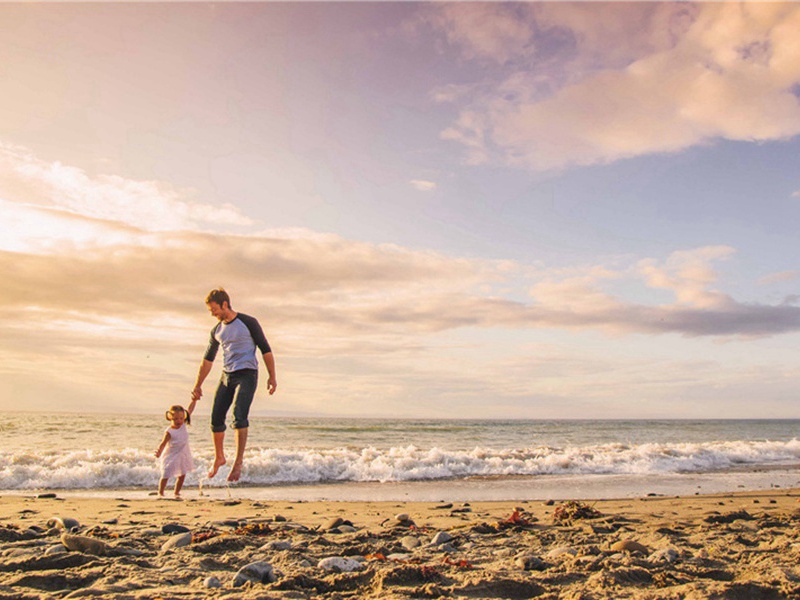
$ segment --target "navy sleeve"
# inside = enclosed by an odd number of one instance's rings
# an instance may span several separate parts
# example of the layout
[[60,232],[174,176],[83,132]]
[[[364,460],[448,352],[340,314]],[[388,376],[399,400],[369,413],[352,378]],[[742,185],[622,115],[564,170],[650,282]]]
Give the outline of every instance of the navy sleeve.
[[220,324],[218,323],[212,328],[208,345],[204,355],[204,359],[213,362],[216,356],[219,347],[219,343],[215,337],[216,332]]
[[253,317],[239,313],[238,316],[241,321],[245,324],[252,338],[262,354],[272,352],[269,344],[258,321]]

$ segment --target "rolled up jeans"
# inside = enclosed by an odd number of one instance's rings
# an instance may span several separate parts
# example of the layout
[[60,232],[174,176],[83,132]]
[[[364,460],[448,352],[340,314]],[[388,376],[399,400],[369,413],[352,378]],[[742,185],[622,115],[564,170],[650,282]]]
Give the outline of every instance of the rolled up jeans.
[[232,428],[237,429],[249,427],[248,414],[257,388],[258,378],[258,371],[253,369],[242,369],[228,373],[223,371],[213,402],[211,417],[211,431],[216,432],[222,432],[226,430],[225,420],[229,409],[233,404],[233,419]]

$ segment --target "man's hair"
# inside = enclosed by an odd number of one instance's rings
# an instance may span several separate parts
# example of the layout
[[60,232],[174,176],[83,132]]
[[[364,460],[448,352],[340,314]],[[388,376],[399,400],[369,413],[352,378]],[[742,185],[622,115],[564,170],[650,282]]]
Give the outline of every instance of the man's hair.
[[230,309],[230,298],[228,294],[224,289],[220,287],[215,289],[210,292],[205,300],[206,304],[213,302],[219,305],[219,306],[223,306],[223,302],[227,302]]

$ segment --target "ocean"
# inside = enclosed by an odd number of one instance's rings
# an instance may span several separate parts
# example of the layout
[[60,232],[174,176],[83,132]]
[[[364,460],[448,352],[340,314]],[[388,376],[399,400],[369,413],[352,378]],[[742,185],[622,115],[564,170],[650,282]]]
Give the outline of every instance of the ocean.
[[[799,420],[415,420],[252,417],[242,484],[226,488],[226,466],[212,482],[203,478],[213,457],[207,416],[197,414],[189,434],[197,469],[186,478],[187,492],[202,487],[206,494],[235,494],[249,498],[355,500],[373,499],[420,500],[586,498],[701,493],[800,486],[797,467],[800,463]],[[120,415],[29,413],[7,413],[0,425],[0,490],[15,494],[46,490],[68,490],[75,494],[112,495],[122,490],[143,496],[155,488],[160,473],[153,453],[168,422],[156,415]],[[233,431],[229,429],[226,444],[229,460],[233,453]]]

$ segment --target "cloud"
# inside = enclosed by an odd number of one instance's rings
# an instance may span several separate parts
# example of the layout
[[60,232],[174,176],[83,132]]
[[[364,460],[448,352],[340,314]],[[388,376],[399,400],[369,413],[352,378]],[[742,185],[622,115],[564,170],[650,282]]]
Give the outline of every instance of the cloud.
[[[800,133],[800,104],[794,91],[800,82],[800,41],[794,33],[800,26],[800,6],[790,4],[735,3],[665,4],[639,6],[592,3],[578,5],[546,4],[525,12],[526,23],[506,32],[504,11],[466,3],[448,6],[434,23],[465,59],[490,58],[504,65],[496,78],[484,69],[470,96],[463,95],[457,121],[441,135],[466,145],[468,162],[498,161],[539,170],[604,163],[647,154],[675,152],[717,140],[760,141],[787,139]],[[609,30],[620,43],[608,44]]]
[[178,190],[163,182],[130,180],[116,175],[90,175],[81,169],[58,162],[48,162],[40,160],[22,148],[0,144],[0,200],[25,206],[50,208],[105,221],[121,223],[147,231],[158,231],[199,228],[218,231],[233,226],[239,227],[255,225],[253,221],[228,204],[211,205],[195,201],[191,190]]
[[415,179],[408,182],[410,185],[419,191],[431,191],[437,188],[437,183],[432,181]]
[[800,277],[800,271],[791,270],[793,271],[786,271],[770,274],[761,278],[756,282],[760,285],[770,285],[780,283],[795,281]]
[[[201,300],[209,288],[222,284],[251,311],[268,315],[276,330],[301,347],[304,339],[360,339],[365,348],[390,336],[409,344],[421,343],[417,336],[468,328],[493,329],[599,329],[610,333],[677,334],[688,336],[772,335],[800,330],[800,308],[789,305],[743,304],[713,287],[719,279],[712,263],[733,257],[733,248],[716,246],[676,252],[662,261],[644,258],[622,269],[595,265],[567,272],[536,269],[517,263],[457,258],[390,245],[375,245],[327,235],[302,236],[300,230],[235,236],[197,232],[140,232],[141,238],[123,228],[119,243],[88,252],[84,246],[50,253],[0,252],[0,269],[7,277],[0,299],[8,310],[24,316],[23,322],[49,330],[80,331],[82,335],[105,335],[122,324],[146,337],[153,319],[174,319],[176,323],[199,323],[205,317]],[[658,304],[637,302],[613,294],[614,285],[625,280],[673,293],[675,302]],[[520,286],[529,285],[530,302],[517,300]],[[495,288],[509,291],[493,296]]]

